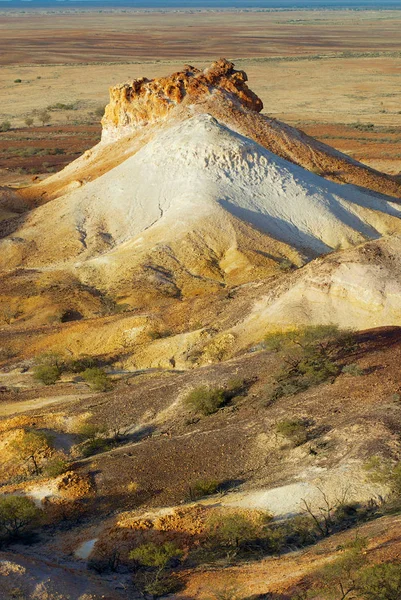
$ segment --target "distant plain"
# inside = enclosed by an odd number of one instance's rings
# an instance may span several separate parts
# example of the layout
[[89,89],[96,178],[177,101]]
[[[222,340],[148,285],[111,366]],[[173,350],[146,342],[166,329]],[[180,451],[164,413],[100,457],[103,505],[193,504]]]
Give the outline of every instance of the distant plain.
[[[33,174],[57,170],[99,139],[99,109],[107,103],[109,86],[142,76],[151,78],[170,74],[188,62],[201,67],[222,56],[232,59],[237,67],[247,72],[250,86],[263,100],[265,113],[297,126],[325,142],[374,167],[395,174],[401,172],[401,112],[400,91],[401,65],[401,11],[281,11],[183,11],[143,12],[134,11],[50,13],[46,12],[4,13],[0,14],[0,122],[9,121],[12,130],[0,134],[0,183],[22,183]],[[70,109],[50,108],[50,124],[42,128],[36,117],[33,127],[26,127],[25,119],[34,113],[57,105],[68,105]],[[52,145],[61,151],[51,155]]]

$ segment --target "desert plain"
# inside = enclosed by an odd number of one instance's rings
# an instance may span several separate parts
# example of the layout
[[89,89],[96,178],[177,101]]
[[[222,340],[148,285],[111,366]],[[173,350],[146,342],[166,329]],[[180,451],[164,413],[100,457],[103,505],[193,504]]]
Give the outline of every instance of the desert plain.
[[[23,184],[38,176],[59,170],[100,138],[100,117],[108,99],[109,86],[141,77],[159,77],[180,69],[185,62],[201,67],[222,56],[234,61],[237,69],[244,69],[248,75],[251,87],[263,101],[266,114],[294,125],[315,137],[368,165],[392,174],[401,172],[401,107],[399,99],[399,78],[401,71],[401,11],[213,11],[209,10],[131,11],[98,11],[88,12],[0,12],[0,122],[10,123],[10,129],[0,133],[0,184]],[[42,111],[48,111],[51,120],[43,126],[36,115]],[[29,128],[24,121],[30,118],[35,120]]]

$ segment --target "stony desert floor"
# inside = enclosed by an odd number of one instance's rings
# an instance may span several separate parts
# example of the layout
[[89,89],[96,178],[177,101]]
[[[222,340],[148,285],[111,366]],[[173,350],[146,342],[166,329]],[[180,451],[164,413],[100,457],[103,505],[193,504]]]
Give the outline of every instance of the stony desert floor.
[[[34,175],[58,170],[96,142],[100,134],[99,114],[108,100],[108,88],[116,83],[144,76],[149,78],[158,77],[180,69],[185,62],[203,67],[209,60],[224,56],[235,61],[236,67],[247,71],[251,87],[263,100],[266,113],[296,126],[370,166],[394,174],[401,172],[401,109],[399,86],[401,71],[401,52],[399,36],[401,11],[323,11],[253,12],[171,11],[157,12],[37,14],[33,13],[2,13],[0,20],[0,122],[9,122],[12,130],[0,133],[0,183],[24,184]],[[51,119],[44,128],[34,112],[48,109]],[[34,117],[34,128],[28,128],[24,122],[27,117]]]

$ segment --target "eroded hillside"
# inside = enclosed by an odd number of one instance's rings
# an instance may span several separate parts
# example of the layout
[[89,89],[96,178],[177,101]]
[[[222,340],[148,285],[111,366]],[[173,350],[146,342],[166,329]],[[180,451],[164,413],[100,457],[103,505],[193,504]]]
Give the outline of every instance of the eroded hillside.
[[[112,88],[104,119],[102,141],[60,172],[23,190],[1,189],[0,210],[0,536],[4,552],[0,564],[7,599],[16,590],[26,598],[119,599],[171,595],[178,598],[328,598],[323,580],[351,564],[354,598],[367,599],[374,581],[384,574],[369,571],[371,564],[391,562],[393,582],[399,580],[396,536],[400,499],[400,382],[398,366],[401,352],[400,182],[344,156],[301,132],[262,114],[262,101],[248,88],[246,74],[223,59],[202,71],[187,65],[183,71],[162,79],[144,78]],[[332,561],[335,573],[319,574]]]

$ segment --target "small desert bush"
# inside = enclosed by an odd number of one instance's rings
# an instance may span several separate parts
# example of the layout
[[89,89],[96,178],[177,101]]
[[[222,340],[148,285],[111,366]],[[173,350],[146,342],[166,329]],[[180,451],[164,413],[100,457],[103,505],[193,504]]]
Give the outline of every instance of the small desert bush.
[[278,264],[280,271],[284,272],[288,272],[292,271],[297,268],[296,267],[289,259],[282,259]]
[[82,446],[81,451],[82,457],[86,458],[99,453],[106,452],[112,449],[114,446],[109,440],[101,438],[97,438],[88,441]]
[[66,472],[69,468],[69,463],[64,457],[56,456],[46,462],[46,464],[43,470],[46,476],[53,478],[57,477],[62,474]]
[[184,402],[186,406],[195,412],[204,416],[210,415],[216,412],[226,404],[237,397],[245,395],[249,386],[253,382],[242,379],[231,379],[224,387],[211,387],[206,385],[200,386],[192,390],[185,398]]
[[67,110],[77,110],[78,108],[78,104],[76,103],[67,104],[59,102],[52,105],[49,105],[47,108],[48,111]]
[[94,111],[95,116],[99,117],[99,118],[103,117],[105,110],[105,106],[98,106]]
[[38,365],[34,368],[33,375],[34,379],[45,385],[53,385],[59,380],[61,373],[60,369],[55,365]]
[[140,545],[131,551],[129,557],[137,563],[140,568],[136,575],[135,580],[136,584],[145,592],[155,597],[162,596],[179,590],[179,582],[171,572],[171,568],[176,567],[183,555],[183,551],[178,546],[172,542],[166,542],[158,544],[151,542]]
[[274,375],[274,383],[269,395],[269,401],[274,401],[284,396],[296,394],[326,381],[335,379],[342,370],[340,360],[354,351],[356,347],[355,337],[351,331],[341,330],[336,326],[332,325],[307,326],[293,331],[268,334],[265,339],[265,347],[269,350],[280,354],[284,367]]
[[89,383],[90,387],[95,391],[107,391],[111,389],[112,385],[108,376],[105,371],[101,368],[97,367],[91,367],[82,372],[81,375],[86,382]]
[[401,563],[396,562],[373,565],[366,568],[360,572],[358,584],[363,600],[399,600],[401,597]]
[[65,363],[65,367],[68,372],[75,373],[81,373],[87,369],[90,369],[98,366],[98,362],[95,358],[88,356],[82,356],[78,358],[73,359]]
[[172,331],[165,329],[153,329],[148,332],[148,335],[149,339],[154,340],[161,339],[172,336]]
[[360,376],[364,374],[363,370],[360,366],[355,363],[345,365],[342,369],[342,373],[352,376]]
[[46,385],[52,385],[56,383],[60,377],[63,369],[63,362],[62,358],[59,354],[50,352],[45,352],[35,358],[35,362],[33,370],[33,375],[34,379]]
[[314,174],[321,176],[325,175],[324,174],[324,170],[320,167],[316,166],[312,166],[309,170]]
[[185,403],[187,407],[204,416],[210,415],[218,411],[223,405],[225,401],[224,390],[221,388],[211,388],[207,386],[201,386],[191,391],[185,398]]
[[263,513],[247,514],[243,511],[236,511],[225,514],[219,511],[211,513],[206,526],[207,538],[210,549],[218,555],[225,554],[227,558],[233,558],[239,554],[253,550],[260,545],[260,540],[265,536],[266,530],[266,526],[272,519],[271,513]]
[[309,438],[308,431],[308,424],[304,420],[300,419],[284,419],[286,420],[279,421],[276,425],[276,432],[280,435],[291,441],[295,446],[300,446],[307,442]]
[[78,427],[77,433],[86,439],[91,440],[96,439],[103,436],[106,432],[106,427],[93,423],[88,422],[84,422]]
[[10,130],[11,128],[11,123],[8,121],[4,121],[0,123],[0,132],[6,132]]
[[218,481],[214,479],[203,479],[197,481],[189,487],[189,500],[196,500],[203,497],[211,495],[216,494],[219,490],[220,485]]
[[29,471],[38,476],[41,472],[43,463],[51,453],[53,446],[53,440],[50,435],[42,431],[38,431],[31,429],[23,430],[22,436],[11,442],[9,446],[15,457],[22,465],[26,465]]
[[0,538],[7,540],[17,537],[38,519],[40,512],[31,499],[23,496],[9,495],[0,497]]

